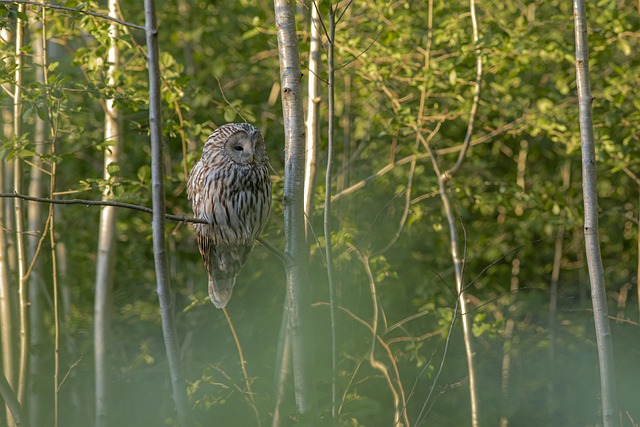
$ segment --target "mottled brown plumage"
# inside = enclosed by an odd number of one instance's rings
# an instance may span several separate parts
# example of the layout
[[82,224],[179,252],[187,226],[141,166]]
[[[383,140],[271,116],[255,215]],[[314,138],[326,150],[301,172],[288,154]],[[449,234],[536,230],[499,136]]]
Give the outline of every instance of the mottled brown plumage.
[[200,251],[209,276],[208,288],[210,299],[217,308],[224,308],[229,301],[238,274],[268,218],[271,202],[271,183],[268,167],[268,159],[263,138],[257,128],[247,123],[232,123],[221,126],[210,135],[204,146],[202,156],[192,169],[188,180],[187,191],[196,218],[206,219],[210,224],[194,224]]

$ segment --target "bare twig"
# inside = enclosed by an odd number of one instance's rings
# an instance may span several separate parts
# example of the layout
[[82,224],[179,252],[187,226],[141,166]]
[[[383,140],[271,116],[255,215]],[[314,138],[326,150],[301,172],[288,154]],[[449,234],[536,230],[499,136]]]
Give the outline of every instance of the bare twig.
[[256,417],[257,425],[261,426],[260,418],[257,407],[251,387],[249,379],[246,368],[246,361],[243,355],[242,347],[230,317],[226,309],[227,308],[223,308],[223,312],[228,324],[237,348],[240,361],[241,370],[243,374],[244,379],[246,388],[246,392],[243,392],[243,395],[248,395],[248,399],[249,403],[253,410]]
[[475,5],[475,0],[470,0],[470,12],[472,23],[473,42],[475,46],[476,64],[476,77],[474,91],[474,95],[470,112],[468,125],[464,141],[458,158],[454,166],[450,169],[444,172],[445,179],[447,180],[451,178],[461,167],[470,144],[472,132],[473,134],[476,115],[480,97],[480,92],[482,77],[482,58],[480,48],[478,44],[479,39]]
[[[394,417],[394,426],[403,426],[402,421],[404,421],[404,426],[409,427],[409,423],[406,410],[406,402],[403,389],[396,366],[397,390],[392,382],[387,370],[386,366],[375,358],[375,343],[378,336],[377,330],[378,328],[378,302],[375,281],[370,266],[369,260],[367,256],[356,248],[356,253],[364,265],[369,281],[373,310],[373,317],[371,329],[373,335],[372,340],[369,360],[371,367],[380,371],[386,378],[390,389],[393,395],[395,412]],[[389,346],[385,343],[382,345],[390,352]]]
[[[17,198],[35,202],[68,205],[104,206],[111,206],[144,212],[146,213],[153,214],[153,209],[146,207],[123,202],[100,200],[76,199],[55,199],[36,197],[15,193],[0,193],[0,198]],[[205,219],[201,219],[169,214],[165,214],[165,218],[176,221],[191,223],[194,223],[209,224]]]
[[62,379],[57,386],[57,390],[59,390],[65,382],[72,372],[79,364],[82,360],[84,356],[81,355],[78,360],[77,360],[68,368],[66,373]]
[[[12,193],[0,193],[0,198],[18,198],[34,202],[55,204],[68,205],[103,206],[112,206],[122,208],[153,214],[153,209],[146,207],[122,202],[98,200],[78,199],[56,199],[30,196],[22,194]],[[209,224],[208,220],[197,218],[187,217],[165,213],[165,219],[187,223],[200,224]],[[290,258],[270,243],[262,238],[258,238],[257,241],[273,254],[285,263]]]
[[[429,158],[430,153],[421,153],[407,156],[385,166],[371,175],[355,183],[349,187],[332,196],[332,202],[354,192],[359,189],[365,187],[369,182],[386,174],[392,170],[397,166],[405,165],[411,162],[415,159],[419,160]],[[504,125],[497,129],[473,140],[469,145],[474,146],[486,142],[491,141],[493,137],[510,130],[527,119],[529,115],[523,115],[517,119]],[[463,148],[463,143],[457,146],[439,149],[435,152],[439,155],[449,154],[461,151]]]
[[[399,400],[402,400],[403,419],[406,423],[406,427],[410,425],[406,417],[406,406],[403,388],[396,361],[396,358],[388,345],[380,335],[376,333],[375,338],[380,346],[384,349],[390,364],[392,365],[395,378],[395,383],[400,391]],[[373,335],[374,331],[374,327],[364,320],[348,309],[338,305],[338,309],[368,329]],[[385,378],[392,389],[392,394],[397,393],[394,385],[389,376],[387,370],[387,375]],[[329,302],[317,302],[312,305],[312,307],[325,306],[329,306]],[[366,352],[370,355],[368,358],[365,356],[366,359],[370,359],[371,348]],[[386,371],[386,366],[378,360],[377,363],[381,364]],[[346,396],[348,392],[348,389],[344,391],[343,395]]]

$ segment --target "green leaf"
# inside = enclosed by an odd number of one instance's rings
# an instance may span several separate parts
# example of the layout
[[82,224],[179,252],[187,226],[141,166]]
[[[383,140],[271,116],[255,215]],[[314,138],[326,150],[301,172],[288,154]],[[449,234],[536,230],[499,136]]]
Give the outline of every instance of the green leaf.
[[230,107],[228,108],[226,108],[224,112],[224,118],[226,122],[233,122],[235,119],[237,115],[236,111],[234,108]]
[[112,176],[116,176],[119,174],[120,170],[120,166],[115,162],[111,162],[108,166],[107,164],[107,173]]

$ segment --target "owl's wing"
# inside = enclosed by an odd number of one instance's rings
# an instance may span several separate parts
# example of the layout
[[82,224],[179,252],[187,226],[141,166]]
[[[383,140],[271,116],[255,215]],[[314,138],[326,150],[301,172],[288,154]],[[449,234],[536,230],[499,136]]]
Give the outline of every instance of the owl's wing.
[[198,218],[203,218],[203,201],[206,195],[205,179],[206,175],[202,161],[197,161],[190,172],[187,184],[187,192],[188,198],[191,202],[195,217]]

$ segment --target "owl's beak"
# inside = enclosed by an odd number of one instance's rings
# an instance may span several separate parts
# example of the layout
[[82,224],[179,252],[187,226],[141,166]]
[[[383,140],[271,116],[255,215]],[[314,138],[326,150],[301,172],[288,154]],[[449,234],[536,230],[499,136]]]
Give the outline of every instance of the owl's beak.
[[248,160],[250,164],[253,164],[254,162],[254,155],[252,154],[250,155]]

